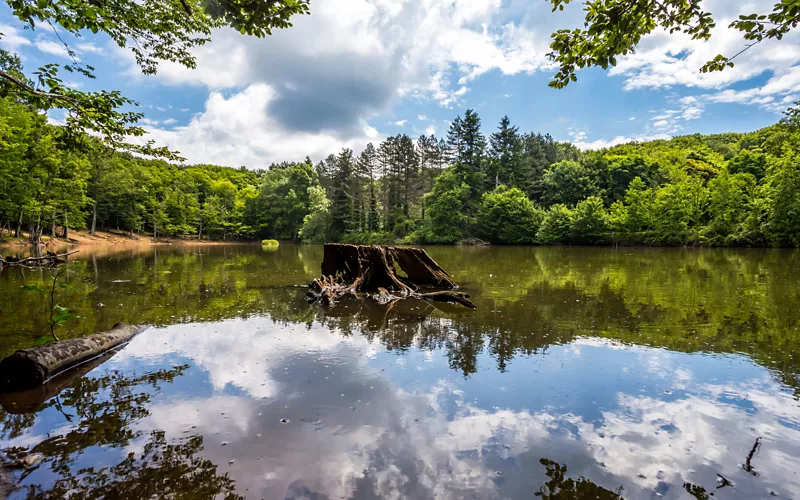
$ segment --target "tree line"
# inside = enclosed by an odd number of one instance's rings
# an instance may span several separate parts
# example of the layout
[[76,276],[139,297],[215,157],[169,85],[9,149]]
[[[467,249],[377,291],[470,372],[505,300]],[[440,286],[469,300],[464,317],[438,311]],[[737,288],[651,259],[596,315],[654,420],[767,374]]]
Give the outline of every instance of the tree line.
[[24,101],[0,97],[0,224],[6,235],[27,235],[35,243],[44,236],[69,237],[69,229],[110,230],[185,238],[241,239],[270,238],[308,242],[341,241],[359,243],[453,243],[479,239],[498,244],[606,244],[800,246],[800,118],[793,108],[780,123],[752,133],[684,136],[666,140],[627,144],[596,151],[584,151],[545,134],[520,132],[505,116],[491,135],[483,136],[480,117],[470,109],[453,121],[446,137],[396,135],[376,144],[368,143],[359,155],[347,148],[314,164],[311,160],[274,164],[263,170],[202,165],[185,166],[114,151],[88,135],[77,140]]

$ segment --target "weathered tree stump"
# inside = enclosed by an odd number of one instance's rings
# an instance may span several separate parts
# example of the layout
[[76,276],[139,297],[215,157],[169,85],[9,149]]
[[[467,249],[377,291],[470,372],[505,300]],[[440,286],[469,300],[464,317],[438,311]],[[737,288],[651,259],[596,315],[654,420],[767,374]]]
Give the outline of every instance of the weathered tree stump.
[[[453,291],[457,286],[450,276],[422,249],[381,246],[368,246],[337,244],[325,244],[322,266],[322,276],[309,283],[308,299],[326,306],[333,305],[336,300],[349,295],[358,296],[364,294],[381,302],[387,302],[408,298],[413,298],[434,302],[450,302],[472,308],[476,307],[465,293]],[[425,286],[444,289],[425,293],[419,293],[420,286]],[[398,274],[398,267],[406,276]]]
[[61,341],[18,351],[0,362],[0,391],[6,392],[23,390],[40,386],[55,376],[69,369],[87,362],[129,341],[144,328],[143,327],[124,324],[118,324],[111,330],[83,338]]

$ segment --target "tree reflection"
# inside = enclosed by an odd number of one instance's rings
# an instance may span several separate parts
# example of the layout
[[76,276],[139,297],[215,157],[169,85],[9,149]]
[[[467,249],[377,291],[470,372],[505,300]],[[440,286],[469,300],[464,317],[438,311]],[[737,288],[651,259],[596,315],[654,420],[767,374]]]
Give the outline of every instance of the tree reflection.
[[60,499],[67,498],[102,499],[187,498],[232,500],[245,498],[236,494],[234,481],[226,475],[218,474],[216,465],[209,460],[197,456],[203,449],[203,437],[198,435],[182,439],[170,445],[162,431],[152,431],[138,460],[133,452],[117,465],[96,469],[92,467],[82,469],[75,475],[71,469],[60,471],[62,475],[49,490],[44,490],[38,485],[29,487],[27,495],[29,499]]
[[139,457],[132,453],[116,465],[97,469],[93,467],[78,468],[76,464],[79,457],[89,450],[130,447],[142,434],[131,425],[150,414],[149,409],[154,395],[164,383],[171,383],[186,372],[188,364],[137,375],[126,376],[116,370],[97,377],[80,377],[58,395],[44,403],[39,413],[15,414],[3,412],[3,431],[6,438],[19,437],[35,425],[37,415],[46,410],[58,411],[68,423],[67,430],[51,435],[31,448],[16,447],[5,451],[11,462],[30,455],[42,456],[37,468],[47,467],[58,477],[47,490],[39,485],[26,486],[27,497],[35,499],[58,498],[149,498],[170,496],[200,498],[240,498],[235,494],[234,482],[226,475],[219,475],[213,462],[198,456],[203,449],[203,437],[198,435],[170,442],[162,431],[156,430],[150,434]]
[[[800,398],[800,358],[791,354],[800,351],[800,316],[798,288],[800,252],[790,251],[614,249],[529,248],[429,248],[431,254],[473,298],[479,308],[475,312],[441,308],[414,301],[404,301],[393,307],[372,303],[341,303],[329,310],[305,303],[302,285],[319,273],[323,247],[287,245],[268,255],[256,247],[217,247],[163,250],[97,260],[99,281],[91,262],[75,262],[67,279],[77,290],[67,299],[72,309],[85,318],[71,336],[105,330],[118,321],[164,325],[186,322],[212,321],[264,313],[276,322],[312,325],[319,321],[344,336],[359,332],[397,352],[412,348],[446,350],[452,368],[467,376],[477,371],[480,354],[490,353],[498,370],[507,371],[517,356],[540,352],[555,344],[568,343],[583,335],[686,352],[744,353],[770,370]],[[0,355],[31,346],[44,326],[33,297],[7,292],[7,303],[0,304],[0,311],[16,312],[0,316],[0,329],[9,333],[0,340]],[[0,277],[0,290],[18,290],[23,280],[20,274],[6,273]],[[43,280],[47,277],[27,274],[25,280]]]
[[566,476],[567,467],[549,459],[543,458],[539,462],[546,467],[546,474],[550,479],[541,486],[534,496],[550,500],[580,500],[584,499],[611,500],[617,500],[621,499],[622,486],[615,492],[602,487],[585,478],[572,479]]

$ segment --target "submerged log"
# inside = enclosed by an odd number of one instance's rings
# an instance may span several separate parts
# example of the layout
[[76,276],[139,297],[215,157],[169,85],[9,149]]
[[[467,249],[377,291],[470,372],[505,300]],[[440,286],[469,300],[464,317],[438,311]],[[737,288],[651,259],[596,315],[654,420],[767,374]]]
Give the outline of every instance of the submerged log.
[[83,338],[61,341],[18,351],[0,362],[0,391],[7,392],[33,388],[43,384],[64,371],[90,361],[112,349],[128,342],[144,327],[117,323],[111,330]]
[[[359,296],[364,293],[380,302],[387,302],[408,298],[413,298],[434,302],[446,302],[459,304],[472,308],[476,307],[465,293],[452,291],[458,286],[452,279],[423,249],[382,246],[367,246],[340,244],[325,244],[322,266],[322,276],[309,283],[308,299],[318,301],[325,306],[331,306],[337,299],[350,295]],[[419,293],[420,285],[445,289],[426,293]],[[400,275],[397,268],[406,275]]]

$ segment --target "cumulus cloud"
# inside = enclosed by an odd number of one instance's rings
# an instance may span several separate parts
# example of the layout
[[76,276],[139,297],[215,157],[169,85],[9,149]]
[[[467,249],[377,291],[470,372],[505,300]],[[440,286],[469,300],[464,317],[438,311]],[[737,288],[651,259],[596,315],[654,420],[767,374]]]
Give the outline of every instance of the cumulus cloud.
[[[744,52],[734,60],[736,66],[720,72],[702,73],[698,69],[718,54],[732,56],[742,50],[748,42],[742,38],[742,33],[729,27],[730,23],[740,15],[772,12],[773,0],[753,0],[746,2],[731,2],[727,0],[709,0],[703,3],[703,8],[714,15],[716,26],[709,41],[691,40],[690,36],[659,31],[645,37],[634,54],[619,58],[619,64],[610,70],[609,75],[625,77],[625,89],[654,89],[682,86],[715,92],[697,95],[704,102],[751,104],[758,105],[773,111],[780,111],[800,96],[800,70],[796,66],[800,59],[800,32],[791,32],[781,40],[768,40]],[[770,75],[765,85],[748,85],[747,81],[763,75]],[[735,84],[749,88],[733,90],[725,88]]]
[[[215,31],[212,43],[197,50],[198,68],[190,71],[176,64],[163,63],[156,78],[169,85],[199,85],[219,93],[230,106],[239,100],[237,96],[253,88],[270,89],[265,109],[256,102],[254,115],[261,126],[268,124],[271,128],[251,132],[260,137],[287,137],[296,134],[317,143],[341,145],[362,139],[369,119],[389,110],[392,105],[407,97],[435,102],[448,107],[461,104],[469,89],[467,82],[489,71],[516,74],[550,67],[546,57],[551,24],[541,29],[535,25],[545,14],[551,22],[553,17],[546,5],[522,6],[516,3],[497,0],[399,0],[320,0],[312,6],[312,15],[295,18],[293,28],[278,31],[264,39],[245,37],[229,29]],[[293,149],[274,142],[263,142],[254,150],[246,136],[244,148],[259,155],[236,155],[235,161],[227,153],[202,160],[238,166],[236,161],[253,167],[262,163],[264,153],[272,160],[317,155],[317,147],[298,147],[304,141],[292,140]],[[185,152],[213,148],[186,142]],[[132,74],[139,74],[130,55],[125,54]],[[227,130],[213,134],[227,140],[231,134]],[[218,145],[227,150],[225,142]]]
[[31,41],[20,33],[20,31],[8,25],[0,24],[0,34],[3,34],[0,38],[0,46],[15,53],[20,47],[31,45]]
[[[369,363],[374,348],[360,335],[343,338],[318,325],[266,325],[260,319],[171,327],[143,334],[110,362],[115,365],[161,363],[166,359],[191,359],[197,368],[208,373],[211,392],[206,396],[171,397],[150,406],[150,416],[136,423],[139,430],[162,429],[170,438],[196,432],[206,436],[205,453],[237,482],[237,489],[270,498],[305,498],[315,493],[332,498],[354,498],[368,490],[379,498],[461,498],[468,493],[485,499],[529,496],[544,480],[538,460],[544,456],[568,465],[571,477],[583,474],[609,489],[623,486],[627,498],[645,498],[666,485],[677,493],[684,482],[714,486],[717,472],[732,480],[741,497],[760,498],[767,486],[783,498],[800,494],[800,482],[793,472],[799,467],[800,413],[790,394],[778,390],[766,371],[735,383],[704,382],[727,365],[712,363],[712,374],[693,374],[685,355],[591,338],[579,338],[559,353],[573,364],[583,357],[606,357],[610,350],[619,351],[629,365],[641,368],[628,376],[633,380],[666,380],[664,387],[683,392],[678,396],[624,391],[611,395],[596,412],[576,413],[574,406],[546,406],[532,409],[484,408],[452,382],[435,379],[418,392],[398,387]],[[755,482],[740,465],[756,436],[763,436],[764,451],[754,461],[761,477]],[[619,372],[607,372],[608,383],[619,383]],[[266,383],[271,389],[262,391],[253,382]],[[226,391],[228,385],[242,390],[244,394]],[[138,451],[142,440],[127,451]],[[412,355],[400,359],[415,363]]]
[[402,127],[409,121],[404,119],[405,120],[401,120],[394,122],[394,125],[401,127]]

